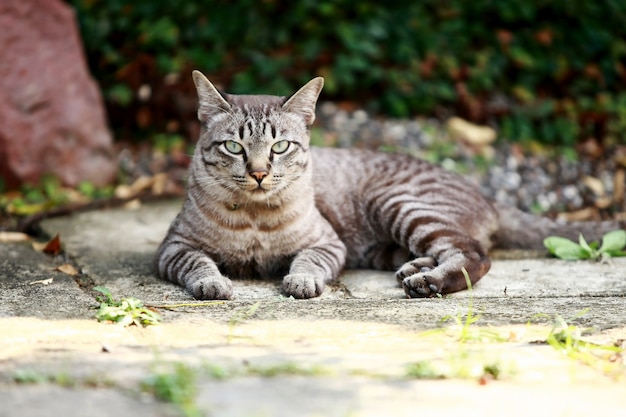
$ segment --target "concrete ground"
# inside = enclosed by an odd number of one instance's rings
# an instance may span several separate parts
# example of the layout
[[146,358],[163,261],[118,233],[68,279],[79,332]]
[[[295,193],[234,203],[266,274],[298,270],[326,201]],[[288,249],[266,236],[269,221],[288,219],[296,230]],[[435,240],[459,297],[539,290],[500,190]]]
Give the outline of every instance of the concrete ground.
[[[280,281],[236,280],[234,300],[198,306],[183,289],[157,279],[151,272],[152,256],[181,204],[177,201],[127,209],[90,212],[43,222],[45,233],[60,236],[65,253],[55,257],[35,251],[30,242],[0,243],[0,417],[145,415],[156,416],[351,416],[476,415],[623,416],[626,409],[626,370],[621,352],[626,334],[626,258],[614,259],[611,263],[567,262],[529,254],[507,253],[494,260],[492,270],[473,289],[441,298],[406,300],[391,273],[370,271],[347,271],[317,299],[298,301],[281,296]],[[126,327],[96,321],[95,284],[108,288],[116,298],[135,296],[162,315],[160,326]],[[545,343],[559,316],[570,326],[556,348]],[[68,262],[81,272],[75,277],[55,269]]]

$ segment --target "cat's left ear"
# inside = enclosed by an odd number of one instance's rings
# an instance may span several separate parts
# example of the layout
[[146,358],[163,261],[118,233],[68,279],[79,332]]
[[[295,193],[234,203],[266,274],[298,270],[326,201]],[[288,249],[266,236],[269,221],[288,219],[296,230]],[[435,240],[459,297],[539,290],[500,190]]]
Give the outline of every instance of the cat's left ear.
[[305,122],[308,126],[312,125],[315,119],[315,108],[316,102],[324,84],[324,79],[321,77],[316,77],[303,86],[284,103],[282,107],[283,110],[299,114],[304,118]]

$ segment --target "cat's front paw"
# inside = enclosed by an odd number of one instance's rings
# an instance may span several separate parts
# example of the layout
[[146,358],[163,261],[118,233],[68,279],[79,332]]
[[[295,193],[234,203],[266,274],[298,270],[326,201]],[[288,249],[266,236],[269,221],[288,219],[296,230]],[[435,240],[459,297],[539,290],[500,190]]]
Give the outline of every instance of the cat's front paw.
[[320,296],[324,290],[325,286],[324,279],[311,274],[297,273],[291,274],[284,277],[283,282],[283,289],[287,295],[292,296],[298,299],[305,299]]
[[233,288],[231,280],[222,276],[212,276],[208,277],[203,277],[198,279],[186,287],[191,294],[192,294],[194,298],[204,300],[222,300],[231,299],[233,292]]

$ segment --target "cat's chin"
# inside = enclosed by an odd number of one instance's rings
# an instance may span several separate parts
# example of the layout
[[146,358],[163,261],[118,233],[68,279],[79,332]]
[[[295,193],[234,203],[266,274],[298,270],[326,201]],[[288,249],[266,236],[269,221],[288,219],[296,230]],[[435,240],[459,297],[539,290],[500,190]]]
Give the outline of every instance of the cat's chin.
[[275,194],[272,190],[268,190],[260,187],[253,190],[246,191],[246,196],[249,201],[258,202],[266,202]]

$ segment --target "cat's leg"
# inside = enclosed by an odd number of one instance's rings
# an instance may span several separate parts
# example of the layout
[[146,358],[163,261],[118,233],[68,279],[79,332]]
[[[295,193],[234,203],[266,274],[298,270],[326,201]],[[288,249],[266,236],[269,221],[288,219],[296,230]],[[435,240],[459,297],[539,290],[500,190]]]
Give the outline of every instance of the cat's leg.
[[458,291],[468,288],[463,270],[465,270],[472,285],[488,272],[491,264],[486,252],[481,243],[469,236],[457,231],[451,226],[424,234],[417,232],[408,239],[408,244],[411,251],[425,255],[403,265],[396,273],[396,277],[401,284],[408,298],[426,297]]
[[233,291],[232,281],[221,274],[216,264],[205,252],[191,247],[186,243],[174,240],[164,241],[157,253],[156,265],[159,276],[163,279],[171,281],[185,287],[190,294],[197,299],[231,299]]
[[329,225],[325,225],[325,229],[329,229],[313,246],[299,252],[293,260],[289,270],[289,274],[284,277],[283,282],[283,288],[286,294],[298,299],[311,298],[321,295],[324,290],[326,283],[337,278],[345,263],[346,251],[346,247]]

